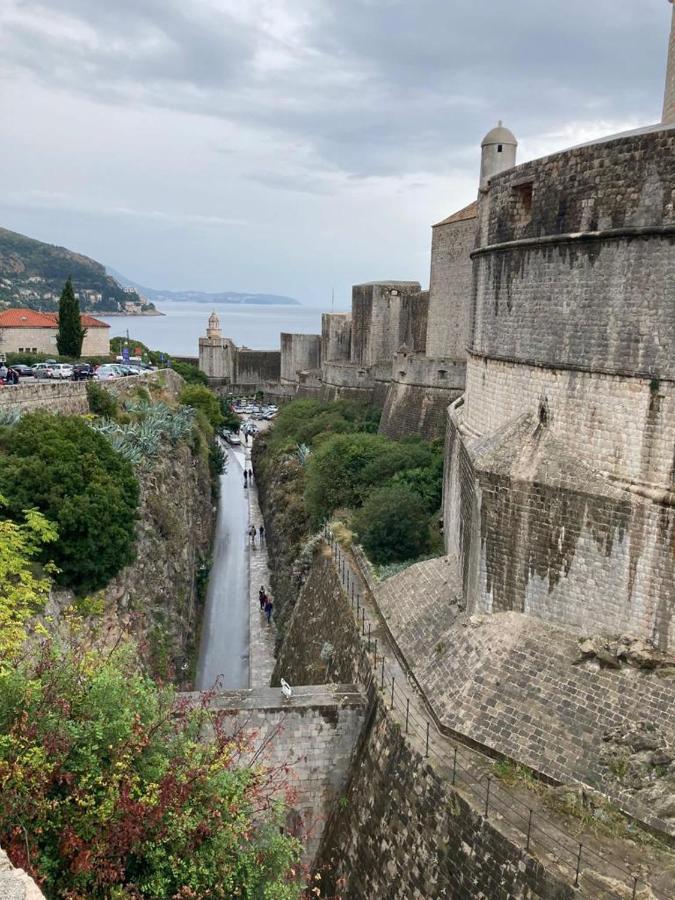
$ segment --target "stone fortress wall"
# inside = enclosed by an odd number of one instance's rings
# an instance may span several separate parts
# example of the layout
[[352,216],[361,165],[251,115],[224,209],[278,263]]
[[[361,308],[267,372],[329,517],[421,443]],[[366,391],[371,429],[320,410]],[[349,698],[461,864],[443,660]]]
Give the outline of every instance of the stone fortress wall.
[[281,353],[280,358],[280,378],[282,382],[298,383],[300,372],[313,372],[320,369],[321,361],[321,335],[290,333],[281,333],[280,338]]
[[674,489],[675,405],[675,214],[673,204],[675,177],[675,128],[662,126],[602,141],[520,166],[493,178],[481,204],[481,246],[474,251],[475,296],[465,398],[450,413],[445,492],[446,550],[457,557],[468,607],[478,612],[519,611],[580,630],[631,631],[665,648],[675,645]]

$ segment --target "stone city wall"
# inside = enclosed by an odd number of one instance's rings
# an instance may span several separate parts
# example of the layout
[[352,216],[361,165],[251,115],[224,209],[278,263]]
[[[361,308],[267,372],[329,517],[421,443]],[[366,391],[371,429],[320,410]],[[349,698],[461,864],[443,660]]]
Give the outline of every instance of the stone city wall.
[[394,439],[417,433],[426,439],[444,437],[447,419],[447,407],[464,391],[465,365],[451,359],[431,359],[425,356],[401,353],[394,356],[392,380],[387,390],[379,431]]
[[569,453],[535,416],[526,416],[491,439],[475,437],[461,427],[465,406],[450,414],[444,485],[444,513],[446,550],[457,557],[462,576],[464,595],[470,609],[481,612],[520,611],[579,631],[624,632],[640,636],[665,649],[675,645],[673,585],[675,581],[675,509],[666,503],[658,503],[612,485],[585,466],[576,453]]
[[[67,414],[82,414],[89,411],[86,390],[86,382],[60,381],[36,382],[26,379],[15,386],[0,386],[0,410],[18,409],[25,413],[42,409]],[[121,399],[132,395],[137,387],[161,384],[176,396],[184,383],[181,377],[170,370],[162,370],[157,372],[106,381],[96,383]]]
[[[340,895],[356,899],[382,897],[403,900],[443,897],[537,897],[541,900],[572,898],[573,891],[501,833],[497,825],[481,816],[413,750],[381,700],[375,699],[340,802],[334,804],[316,861],[322,874],[321,885],[327,896]],[[329,554],[318,552],[298,600],[278,656],[274,679],[284,677],[296,683],[306,683],[308,679],[370,678],[352,611]]]
[[321,364],[321,335],[286,333],[282,332],[280,336],[281,349],[280,364],[280,376],[282,380],[298,382],[298,372],[318,369]]
[[313,860],[328,817],[346,790],[350,766],[366,715],[365,695],[356,686],[331,684],[306,687],[293,685],[291,698],[285,698],[279,688],[262,688],[234,691],[217,692],[210,703],[210,708],[223,714],[226,732],[233,735],[242,734],[250,741],[251,749],[242,759],[243,766],[251,761],[275,771],[280,797],[291,792],[287,799],[289,810],[287,829],[303,839],[306,850],[304,862],[310,865]]
[[475,245],[477,222],[475,216],[469,219],[433,226],[432,238],[429,310],[426,343],[426,354],[430,357],[464,359],[470,340],[472,280],[472,266],[470,254]]
[[675,178],[675,128],[657,126],[634,133],[598,141],[517,166],[491,178],[489,221],[487,243],[491,245],[527,238],[636,227],[664,225],[675,222],[672,189]]
[[352,292],[352,317],[351,362],[358,366],[369,366],[390,360],[404,345],[410,349],[424,351],[428,310],[428,292],[422,292],[418,282],[376,282],[353,286]]
[[322,318],[321,356],[322,362],[348,362],[351,354],[351,313],[323,313]]
[[480,357],[472,354],[467,365],[467,379],[463,423],[470,430],[482,435],[493,434],[523,414],[545,415],[547,427],[580,461],[614,479],[673,490],[673,448],[675,444],[675,382],[649,378],[628,378],[572,369],[554,369]]
[[[675,304],[671,302],[675,289],[675,224],[668,231],[622,236],[606,232],[594,236],[576,235],[564,240],[477,251],[474,255],[477,289],[472,350],[483,355],[534,362],[556,366],[563,365],[622,374],[644,374],[654,377],[675,378]],[[670,152],[675,158],[675,140]]]
[[281,364],[281,356],[280,351],[260,351],[244,349],[239,349],[236,354],[236,368],[235,383],[240,384],[259,384],[269,381],[276,381],[280,378]]
[[[576,782],[602,792],[651,827],[675,836],[675,808],[673,792],[666,782],[652,794],[659,777],[669,778],[668,766],[675,753],[675,693],[668,670],[651,668],[659,654],[649,654],[643,644],[636,643],[635,664],[624,664],[608,655],[605,668],[592,655],[584,656],[575,633],[514,612],[486,616],[466,615],[454,561],[440,559],[419,563],[375,586],[377,605],[416,679],[445,729],[526,765],[554,782]],[[643,758],[646,792],[633,790],[635,773],[627,773],[631,751],[664,751],[660,756]],[[618,756],[625,759],[625,771],[613,764],[609,749],[612,736],[623,750]]]

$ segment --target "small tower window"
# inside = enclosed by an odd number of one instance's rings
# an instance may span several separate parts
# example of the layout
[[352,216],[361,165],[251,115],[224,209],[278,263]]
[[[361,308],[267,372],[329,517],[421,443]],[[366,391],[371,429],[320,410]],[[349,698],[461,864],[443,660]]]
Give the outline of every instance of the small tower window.
[[500,153],[502,152],[503,146],[502,144],[498,144],[497,148],[497,152]]

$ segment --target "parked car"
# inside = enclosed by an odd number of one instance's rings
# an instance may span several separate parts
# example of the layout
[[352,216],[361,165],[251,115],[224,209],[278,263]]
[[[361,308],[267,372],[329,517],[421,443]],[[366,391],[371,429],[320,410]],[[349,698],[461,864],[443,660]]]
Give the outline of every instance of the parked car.
[[56,363],[50,366],[50,375],[47,377],[60,380],[71,379],[73,375],[73,365],[66,363]]
[[42,362],[36,364],[32,367],[35,378],[50,378],[52,371],[52,363]]
[[19,374],[20,378],[29,377],[34,377],[34,373],[33,368],[29,366],[24,364],[15,364],[11,367]]
[[239,435],[233,432],[228,430],[224,430],[223,435],[224,439],[232,446],[237,446],[241,445],[241,439]]
[[90,364],[87,363],[83,364],[77,364],[73,366],[73,380],[77,381],[88,380],[94,377],[95,372],[94,367]]
[[108,380],[117,378],[122,376],[117,366],[113,364],[104,364],[99,366],[96,370],[94,377],[97,380]]

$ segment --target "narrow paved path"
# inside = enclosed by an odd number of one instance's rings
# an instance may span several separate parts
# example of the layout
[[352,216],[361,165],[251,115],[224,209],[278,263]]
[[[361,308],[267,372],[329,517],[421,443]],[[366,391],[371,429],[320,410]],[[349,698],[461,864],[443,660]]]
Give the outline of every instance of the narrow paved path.
[[248,551],[246,531],[249,516],[247,491],[243,482],[244,453],[234,451],[223,444],[227,454],[227,471],[220,476],[220,497],[212,556],[212,561],[202,631],[196,681],[196,690],[246,688],[249,684],[249,590]]

